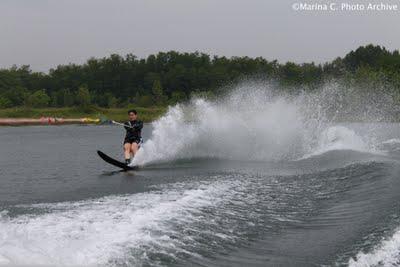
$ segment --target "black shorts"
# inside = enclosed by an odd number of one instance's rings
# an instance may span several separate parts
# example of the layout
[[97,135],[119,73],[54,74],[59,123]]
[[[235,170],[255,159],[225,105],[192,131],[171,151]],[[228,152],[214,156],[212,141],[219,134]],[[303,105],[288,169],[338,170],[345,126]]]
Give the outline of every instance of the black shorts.
[[124,143],[122,144],[131,143],[129,144],[136,143],[140,146],[143,142],[143,140],[140,136],[140,138],[126,138],[124,139]]

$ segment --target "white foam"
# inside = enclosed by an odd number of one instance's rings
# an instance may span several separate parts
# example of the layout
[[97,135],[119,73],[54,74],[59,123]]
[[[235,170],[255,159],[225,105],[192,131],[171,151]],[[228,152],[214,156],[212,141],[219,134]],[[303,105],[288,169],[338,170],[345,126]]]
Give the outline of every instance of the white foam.
[[226,99],[218,102],[212,102],[201,99],[195,99],[188,105],[179,105],[169,108],[167,114],[154,123],[152,137],[143,144],[142,148],[135,157],[133,163],[141,165],[156,161],[166,161],[179,158],[198,157],[212,157],[247,160],[251,159],[264,160],[279,159],[295,153],[305,134],[305,129],[299,108],[293,101],[283,97],[273,97],[264,92],[256,90],[246,94],[235,93]]
[[[10,219],[4,212],[0,220],[0,265],[20,265],[69,266],[96,266],[108,264],[115,261],[140,264],[146,257],[146,252],[157,249],[168,251],[168,249],[179,250],[179,240],[169,238],[172,232],[171,222],[189,224],[197,220],[192,214],[202,207],[217,205],[232,185],[228,183],[217,182],[206,184],[198,184],[195,189],[189,189],[182,185],[177,184],[167,190],[121,196],[113,196],[85,201],[29,205],[30,208],[45,210],[46,214],[36,215],[22,215]],[[146,250],[140,247],[147,246]]]
[[381,143],[383,144],[400,144],[400,139],[394,138],[392,139],[387,140],[383,142]]
[[321,133],[318,144],[314,151],[302,157],[303,159],[323,154],[330,151],[339,150],[351,150],[355,151],[372,153],[377,154],[381,154],[381,153],[364,141],[362,137],[356,134],[355,131],[343,126],[330,126]]
[[382,108],[377,108],[376,103],[366,106],[364,97],[359,96],[360,104],[356,100],[349,106],[343,91],[333,86],[328,86],[314,92],[304,92],[295,96],[287,94],[281,89],[278,93],[271,84],[245,83],[238,86],[230,95],[215,101],[210,101],[202,99],[194,99],[188,104],[170,107],[166,115],[153,123],[153,131],[150,139],[145,142],[131,164],[145,165],[153,162],[195,157],[219,158],[228,159],[273,161],[278,160],[297,159],[306,156],[321,154],[331,150],[346,149],[361,151],[375,152],[370,145],[374,138],[365,136],[360,137],[350,129],[342,126],[335,126],[332,122],[337,118],[350,117],[367,119],[370,115],[372,119],[385,113]]
[[389,239],[384,241],[370,253],[366,253],[360,252],[357,254],[356,259],[349,259],[349,266],[353,267],[378,266],[398,266],[400,261],[400,229]]
[[386,152],[387,153],[393,153],[400,150],[400,139],[394,138],[392,139],[391,139],[384,141],[379,144],[378,145],[379,149]]

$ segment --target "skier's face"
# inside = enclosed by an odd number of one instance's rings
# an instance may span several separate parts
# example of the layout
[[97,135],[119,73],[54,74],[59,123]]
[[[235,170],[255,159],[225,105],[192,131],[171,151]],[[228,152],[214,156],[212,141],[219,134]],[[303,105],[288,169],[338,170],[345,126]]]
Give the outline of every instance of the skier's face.
[[138,115],[133,112],[130,112],[129,114],[129,118],[131,121],[136,120],[137,116]]

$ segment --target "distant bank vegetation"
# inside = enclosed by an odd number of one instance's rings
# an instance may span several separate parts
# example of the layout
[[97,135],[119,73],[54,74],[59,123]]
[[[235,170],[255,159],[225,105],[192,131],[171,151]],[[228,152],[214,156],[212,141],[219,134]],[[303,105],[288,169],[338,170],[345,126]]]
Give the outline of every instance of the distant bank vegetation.
[[[85,109],[80,108],[82,107],[59,107],[33,108],[21,106],[19,107],[0,109],[0,118],[33,118],[37,119],[45,117],[56,118],[81,118],[88,117],[94,119],[100,119],[103,124],[110,120],[121,121],[126,121],[127,117],[127,107],[121,108],[103,108],[95,106]],[[157,119],[166,112],[166,107],[148,107],[150,108],[135,107],[139,114],[139,118],[145,122],[150,122]]]
[[46,73],[32,71],[29,66],[14,67],[0,70],[0,108],[5,109],[15,107],[36,108],[59,107],[78,107],[82,111],[93,112],[93,107],[106,108],[121,108],[130,106],[151,107],[161,107],[183,101],[194,95],[215,96],[223,92],[225,85],[238,82],[245,78],[271,79],[279,83],[283,90],[315,90],[328,80],[340,80],[348,86],[359,89],[358,93],[368,90],[385,90],[400,101],[400,58],[399,51],[389,51],[380,46],[367,45],[350,52],[342,58],[337,58],[331,62],[320,64],[309,63],[299,64],[288,62],[283,64],[262,58],[234,57],[229,58],[217,56],[212,57],[203,53],[181,53],[173,51],[151,55],[144,59],[140,59],[130,53],[124,57],[115,54],[101,59],[91,58],[81,65],[74,64],[60,65]]

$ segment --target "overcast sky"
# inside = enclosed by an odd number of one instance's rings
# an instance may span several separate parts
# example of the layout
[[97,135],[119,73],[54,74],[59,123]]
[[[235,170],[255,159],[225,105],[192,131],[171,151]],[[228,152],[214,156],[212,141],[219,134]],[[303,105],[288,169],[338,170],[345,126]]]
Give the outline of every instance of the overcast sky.
[[[334,59],[361,45],[370,43],[382,45],[391,50],[400,48],[400,12],[347,12],[295,11],[291,8],[294,2],[313,3],[319,1],[273,0],[78,0],[0,0],[0,67],[27,64],[37,71],[47,71],[59,64],[82,63],[90,57],[103,57],[115,53],[123,55],[131,53],[143,58],[155,52],[172,50],[183,51],[200,51],[214,55],[264,57],[271,60],[302,62],[322,62]],[[383,2],[400,4],[400,0],[384,0]],[[355,3],[367,3],[367,0],[349,1]]]

